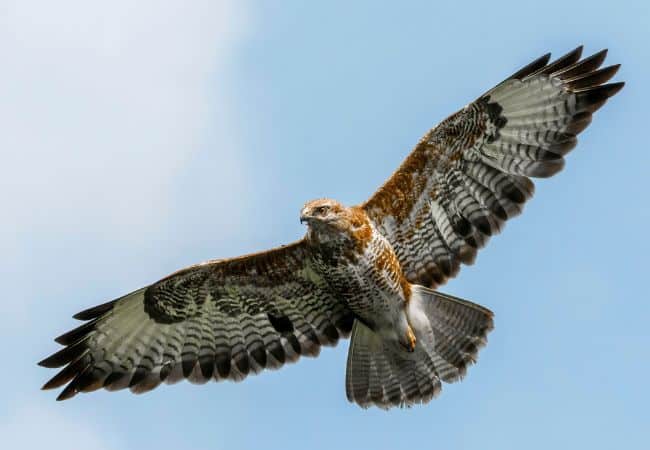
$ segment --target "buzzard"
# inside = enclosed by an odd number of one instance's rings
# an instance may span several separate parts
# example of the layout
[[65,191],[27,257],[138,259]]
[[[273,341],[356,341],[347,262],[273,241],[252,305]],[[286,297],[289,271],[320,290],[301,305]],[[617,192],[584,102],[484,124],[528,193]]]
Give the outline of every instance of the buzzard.
[[477,253],[508,219],[519,214],[534,190],[530,177],[550,177],[562,169],[565,155],[577,145],[577,135],[591,123],[592,114],[623,87],[624,83],[605,84],[617,71],[618,65],[600,68],[606,56],[606,49],[582,60],[582,46],[549,64],[550,54],[540,57],[428,131],[392,176],[364,204],[348,207],[328,198],[307,202],[300,212],[300,221],[307,224],[306,236],[296,242],[267,251],[229,259],[214,260],[188,267],[127,295],[74,315],[85,323],[55,339],[65,347],[38,364],[50,368],[64,368],[43,386],[44,390],[65,386],[57,400],[68,399],[83,391],[129,389],[138,394],[185,378],[194,383],[225,380],[238,381],[267,369],[276,369],[303,356],[317,356],[321,346],[335,345],[340,338],[351,335],[346,376],[346,398],[362,407],[388,408],[428,402],[441,391],[441,383],[461,380],[493,327],[493,313],[482,306],[433,290],[458,272],[461,264],[472,264]]

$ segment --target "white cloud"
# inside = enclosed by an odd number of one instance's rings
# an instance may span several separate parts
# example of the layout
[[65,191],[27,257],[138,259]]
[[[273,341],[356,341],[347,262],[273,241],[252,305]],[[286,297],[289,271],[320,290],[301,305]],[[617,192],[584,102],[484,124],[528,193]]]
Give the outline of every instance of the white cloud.
[[[232,103],[228,94],[227,75],[230,56],[247,29],[247,11],[243,0],[202,0],[190,2],[163,0],[92,2],[84,0],[41,1],[35,0],[4,0],[0,17],[0,121],[2,128],[0,135],[0,202],[3,218],[0,222],[0,271],[8,275],[9,293],[0,302],[6,306],[3,320],[18,327],[28,319],[34,297],[42,301],[52,294],[47,268],[70,267],[81,278],[85,264],[70,247],[78,237],[96,236],[89,242],[114,242],[126,236],[130,242],[154,242],[167,217],[172,217],[173,196],[180,188],[174,182],[195,153],[205,148],[220,162],[209,175],[224,187],[208,194],[211,203],[228,209],[231,221],[237,223],[246,200],[231,194],[247,182],[236,150],[238,126],[229,119]],[[139,254],[135,243],[133,253]]]
[[219,142],[210,142],[223,161],[219,176],[232,178],[238,163],[227,118],[228,99],[221,78],[230,51],[241,36],[245,18],[239,1],[117,1],[96,3],[82,0],[56,1],[14,0],[3,2],[3,13],[0,19],[0,56],[3,62],[0,74],[0,147],[3,161],[0,168],[3,215],[18,232],[44,227],[49,231],[58,227],[73,227],[77,224],[128,228],[130,234],[165,213],[170,180],[189,155],[206,142],[208,135],[218,128]]

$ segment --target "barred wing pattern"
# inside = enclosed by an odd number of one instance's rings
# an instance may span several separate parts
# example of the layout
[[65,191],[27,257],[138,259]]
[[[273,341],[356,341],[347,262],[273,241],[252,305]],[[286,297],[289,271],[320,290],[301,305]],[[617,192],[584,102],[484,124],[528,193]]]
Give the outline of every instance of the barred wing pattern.
[[70,398],[79,392],[89,392],[103,387],[109,390],[128,388],[137,393],[153,389],[162,382],[171,383],[186,378],[195,383],[228,379],[239,381],[266,368],[274,369],[298,359],[300,355],[317,356],[321,345],[335,345],[340,337],[347,337],[352,328],[353,316],[344,303],[334,296],[310,268],[310,250],[302,240],[293,244],[265,252],[228,260],[210,262],[187,268],[151,285],[116,300],[79,313],[74,318],[89,321],[55,340],[66,348],[38,363],[44,367],[66,367],[44,385],[45,389],[60,387],[68,383],[57,400]]
[[461,263],[472,264],[478,250],[484,246],[490,237],[501,230],[505,221],[521,213],[524,203],[533,195],[534,185],[528,177],[550,177],[564,166],[564,157],[577,143],[576,136],[588,126],[594,112],[623,87],[623,83],[604,84],[617,72],[618,65],[598,69],[606,57],[606,49],[580,61],[582,46],[549,64],[550,53],[537,59],[466,107],[449,117],[424,136],[397,171],[363,206],[376,225],[392,244],[409,281],[434,288],[457,274]]

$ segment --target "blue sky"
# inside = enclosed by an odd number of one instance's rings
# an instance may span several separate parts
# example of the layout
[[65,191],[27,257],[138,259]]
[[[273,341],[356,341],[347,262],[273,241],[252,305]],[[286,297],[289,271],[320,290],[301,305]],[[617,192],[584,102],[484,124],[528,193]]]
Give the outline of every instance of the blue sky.
[[[163,449],[344,448],[538,449],[557,448],[639,448],[647,444],[649,353],[646,226],[650,220],[647,138],[650,7],[647,2],[622,0],[613,5],[550,0],[533,6],[511,1],[473,2],[391,2],[113,1],[110,5],[78,0],[51,2],[7,0],[0,16],[0,53],[4,62],[0,77],[0,148],[5,162],[0,168],[0,195],[5,212],[1,227],[2,318],[0,433],[11,448]],[[232,256],[293,241],[304,232],[297,219],[300,206],[310,198],[329,196],[350,204],[363,201],[395,168],[427,129],[536,57],[550,50],[557,56],[582,43],[588,53],[609,47],[609,63],[623,63],[617,79],[627,81],[625,89],[599,112],[558,176],[538,183],[535,198],[479,256],[476,265],[466,268],[442,290],[486,305],[496,313],[496,330],[464,382],[444,387],[442,395],[427,406],[393,411],[360,410],[345,399],[344,379],[347,342],[312,359],[235,384],[164,386],[146,395],[98,392],[57,404],[54,393],[37,390],[53,373],[34,364],[58,347],[51,339],[74,325],[71,314],[147,284],[182,266],[210,258]]]

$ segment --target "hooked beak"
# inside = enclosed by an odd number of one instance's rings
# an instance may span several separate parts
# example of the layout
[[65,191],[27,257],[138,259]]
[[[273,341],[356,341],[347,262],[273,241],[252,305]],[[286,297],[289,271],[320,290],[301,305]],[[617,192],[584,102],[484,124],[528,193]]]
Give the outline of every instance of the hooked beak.
[[301,224],[308,223],[312,217],[307,214],[303,212],[302,212],[300,216],[300,222]]

